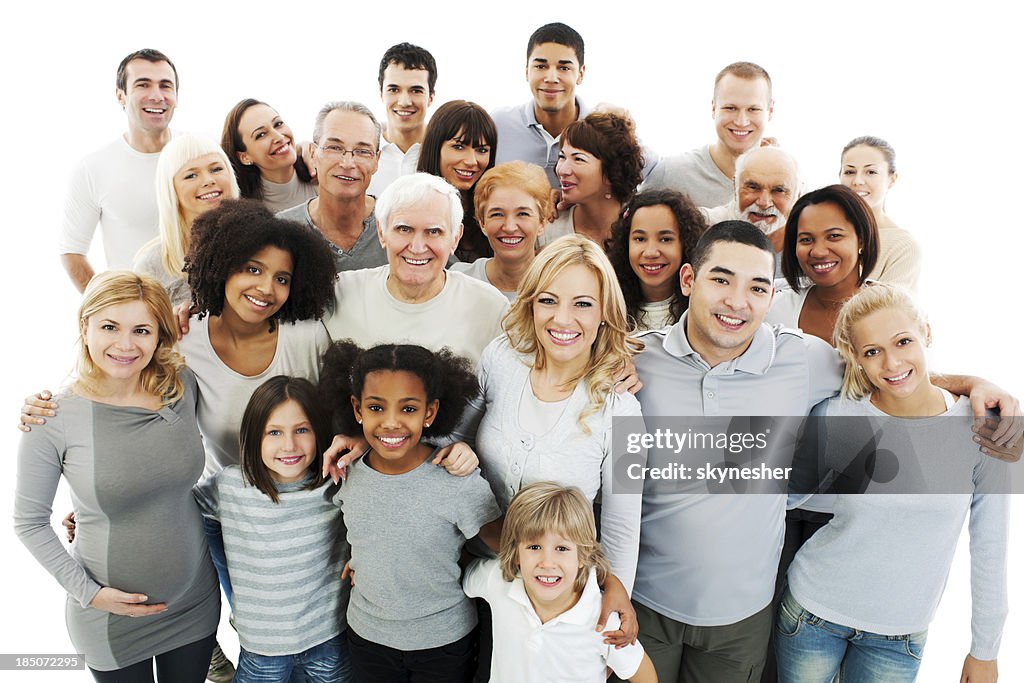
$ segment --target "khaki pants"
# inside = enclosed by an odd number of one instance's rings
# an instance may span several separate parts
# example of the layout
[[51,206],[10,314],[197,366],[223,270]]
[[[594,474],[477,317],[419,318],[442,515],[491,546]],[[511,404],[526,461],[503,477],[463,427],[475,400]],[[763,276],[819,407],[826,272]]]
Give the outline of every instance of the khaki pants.
[[669,618],[641,604],[634,602],[639,624],[639,639],[655,666],[660,683],[757,683],[764,668],[773,619],[771,604],[750,617],[733,624],[709,627],[688,625]]

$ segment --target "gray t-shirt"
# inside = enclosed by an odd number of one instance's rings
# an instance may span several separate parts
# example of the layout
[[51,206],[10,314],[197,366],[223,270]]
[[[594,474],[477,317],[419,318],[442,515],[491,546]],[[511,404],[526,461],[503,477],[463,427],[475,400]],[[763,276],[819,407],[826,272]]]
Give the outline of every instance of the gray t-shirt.
[[317,196],[317,185],[313,183],[302,181],[296,172],[287,183],[277,183],[260,178],[263,195],[262,203],[272,212],[279,213],[297,206],[303,205],[308,201]]
[[641,186],[641,190],[671,189],[684,193],[697,207],[717,207],[729,203],[734,193],[733,181],[720,170],[711,157],[709,144],[676,156],[662,158]]
[[[199,509],[190,491],[203,470],[203,447],[196,421],[196,380],[189,369],[181,370],[186,394],[172,405],[156,410],[99,403],[70,392],[61,394],[59,414],[22,436],[18,457],[17,488],[15,498],[15,530],[26,547],[67,592],[66,620],[72,643],[90,667],[102,671],[120,669],[211,635],[217,630],[220,608],[217,578],[209,556]],[[135,619],[87,606],[103,586],[148,595],[148,604],[167,603],[166,612]],[[52,504],[61,475],[68,481],[77,522],[76,539],[69,552],[50,526]]]
[[[388,263],[386,252],[379,242],[377,231],[377,222],[375,213],[371,212],[363,221],[363,231],[349,250],[344,250],[328,240],[334,259],[337,272],[379,267]],[[309,212],[309,201],[276,214],[280,218],[304,224],[308,227],[319,232]]]
[[[639,602],[676,621],[699,626],[731,625],[758,612],[771,602],[783,541],[786,494],[738,494],[644,493],[637,576],[632,597]],[[679,322],[667,329],[639,334],[646,347],[635,359],[638,375],[644,379],[644,389],[638,395],[645,418],[681,416],[806,416],[816,403],[835,394],[841,386],[843,365],[836,351],[820,339],[795,331],[761,324],[747,350],[735,359],[710,367],[690,345],[684,330],[689,313],[685,313]],[[668,466],[678,458],[670,449],[649,448],[647,463],[651,468]],[[648,479],[646,485],[654,487],[657,481]]]
[[400,650],[418,650],[443,646],[464,637],[477,625],[476,609],[463,592],[458,561],[465,541],[477,535],[481,527],[501,514],[489,487],[478,471],[466,477],[454,477],[428,460],[412,471],[398,475],[381,474],[361,460],[354,465],[333,501],[342,509],[352,551],[351,567],[356,577],[347,613],[349,628],[366,640]]

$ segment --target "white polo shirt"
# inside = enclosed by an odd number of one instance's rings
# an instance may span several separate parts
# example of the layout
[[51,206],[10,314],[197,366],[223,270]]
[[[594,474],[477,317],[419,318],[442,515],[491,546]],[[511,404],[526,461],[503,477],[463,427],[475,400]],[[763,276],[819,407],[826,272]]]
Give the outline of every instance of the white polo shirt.
[[[508,583],[502,578],[499,561],[477,559],[468,566],[463,576],[463,588],[468,597],[481,597],[489,603],[492,612],[493,642],[490,679],[492,683],[605,683],[607,666],[625,680],[637,673],[645,652],[639,642],[621,649],[603,643],[603,635],[595,630],[600,613],[602,599],[595,572],[591,570],[587,583],[577,604],[565,612],[542,624],[519,577]],[[613,630],[619,627],[617,615],[613,614],[605,628]]]

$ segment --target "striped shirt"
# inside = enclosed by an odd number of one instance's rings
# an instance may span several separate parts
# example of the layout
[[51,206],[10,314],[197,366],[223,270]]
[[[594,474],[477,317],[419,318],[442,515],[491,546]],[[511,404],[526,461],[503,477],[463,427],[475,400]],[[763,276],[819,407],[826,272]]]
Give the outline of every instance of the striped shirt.
[[340,574],[349,553],[341,512],[330,500],[331,486],[305,491],[306,481],[277,485],[280,501],[276,504],[257,488],[245,483],[239,466],[229,466],[196,486],[194,491],[204,515],[221,523],[229,574],[234,592],[234,616],[240,644],[248,652],[266,656],[297,654],[326,641],[343,631],[349,594],[348,583],[341,581]]

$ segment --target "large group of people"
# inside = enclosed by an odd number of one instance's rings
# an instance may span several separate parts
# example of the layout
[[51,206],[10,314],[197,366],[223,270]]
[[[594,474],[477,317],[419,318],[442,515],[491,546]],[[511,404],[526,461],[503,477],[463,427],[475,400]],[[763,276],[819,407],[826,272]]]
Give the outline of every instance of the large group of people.
[[[797,160],[764,132],[774,107],[770,76],[756,63],[730,63],[713,80],[714,142],[685,154],[660,157],[640,144],[630,112],[607,104],[590,111],[574,93],[585,73],[583,38],[560,22],[539,27],[528,40],[526,69],[532,100],[494,113],[463,99],[432,107],[438,66],[428,50],[403,42],[385,51],[377,75],[386,123],[357,101],[330,101],[317,112],[311,142],[297,140],[277,109],[250,97],[227,112],[220,143],[170,130],[178,73],[168,56],[151,49],[128,54],[117,69],[117,94],[129,121],[125,135],[85,159],[73,175],[59,241],[62,264],[82,295],[77,373],[58,395],[38,394],[22,409],[15,520],[17,534],[68,594],[67,629],[97,681],[169,681],[579,681],[746,682],[914,681],[963,522],[970,514],[974,635],[961,680],[992,683],[1006,611],[1007,506],[1005,469],[1024,447],[1017,400],[982,378],[930,374],[924,352],[932,332],[913,298],[923,259],[914,237],[887,216],[884,198],[897,179],[894,149],[880,137],[855,137],[839,155],[838,183],[802,193]],[[614,429],[657,417],[868,417],[919,434],[928,452],[957,453],[925,464],[960,491],[888,490],[880,477],[854,492],[836,490],[797,453],[793,466],[814,491],[752,495],[667,490],[650,479],[637,491],[623,490]],[[62,475],[72,490],[68,551],[49,526],[54,497]],[[216,642],[222,592],[241,646],[237,670]],[[678,453],[655,445],[635,454],[649,471],[672,467]],[[834,434],[815,443],[842,463],[864,455]],[[103,230],[107,270],[97,274],[85,255],[97,224]],[[978,431],[934,429],[939,417],[990,417]]]

